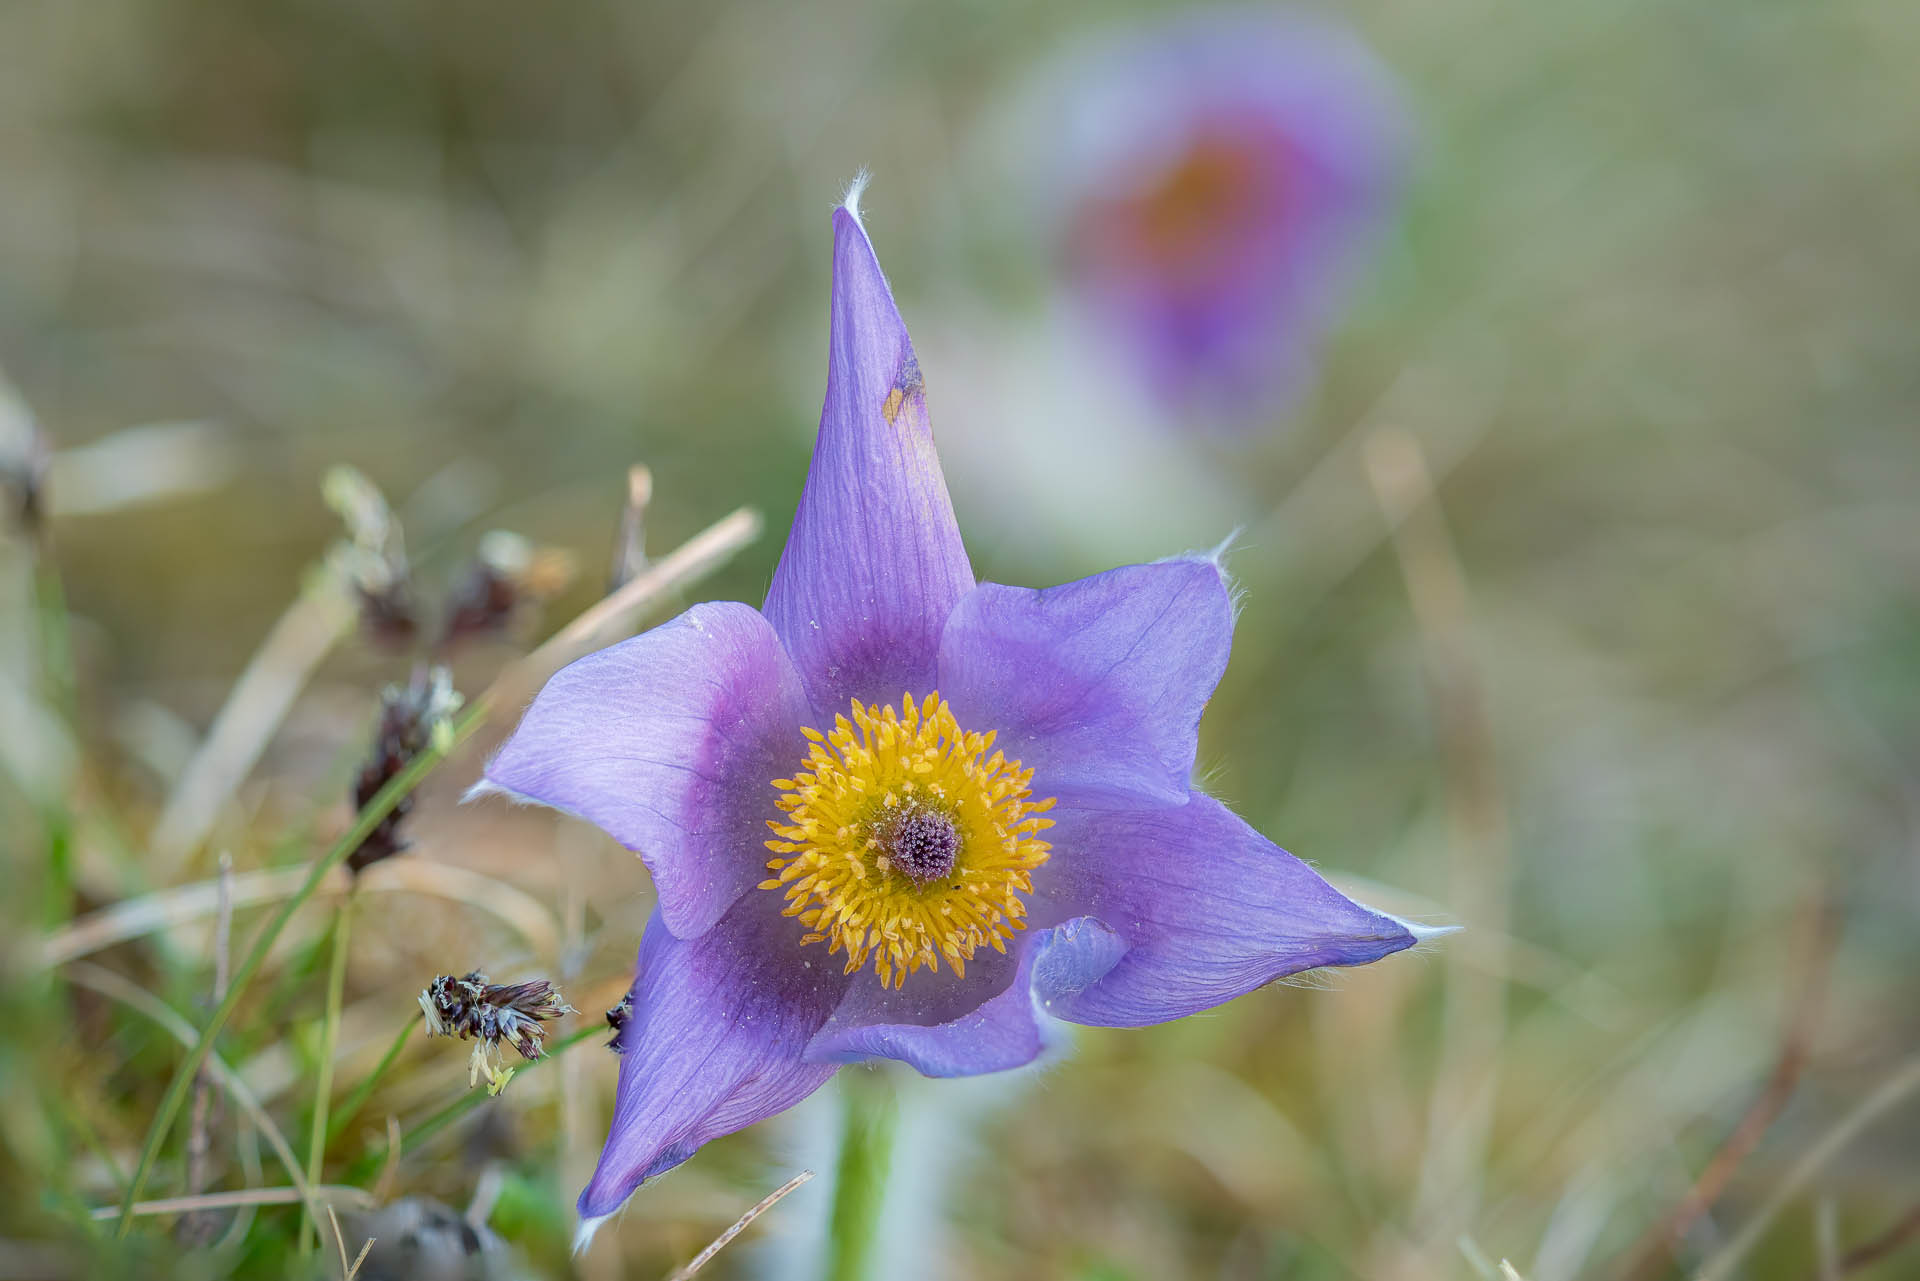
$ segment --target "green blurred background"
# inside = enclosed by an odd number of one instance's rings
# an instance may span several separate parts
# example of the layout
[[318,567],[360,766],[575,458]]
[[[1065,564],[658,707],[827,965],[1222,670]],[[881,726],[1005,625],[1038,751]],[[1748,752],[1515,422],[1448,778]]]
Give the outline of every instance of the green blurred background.
[[[1230,563],[1247,592],[1232,665],[1202,729],[1206,779],[1266,834],[1381,905],[1469,929],[1420,953],[1149,1032],[1084,1032],[1072,1057],[1026,1078],[914,1092],[889,1276],[1121,1279],[1478,1277],[1504,1256],[1530,1281],[1620,1275],[1754,1102],[1801,1018],[1806,1055],[1785,1107],[1679,1247],[1685,1269],[1713,1257],[1878,1083],[1920,1051],[1920,78],[1920,8],[1881,0],[1393,0],[1346,13],[1401,83],[1421,144],[1406,196],[1300,409],[1242,441],[1155,429],[1061,351],[1050,261],[1019,174],[1021,88],[1048,57],[1159,8],[1089,4],[449,3],[444,0],[0,0],[0,365],[58,449],[49,530],[70,606],[79,698],[70,740],[35,714],[25,544],[7,543],[6,874],[31,885],[43,856],[36,788],[72,798],[82,908],[211,875],[212,853],[160,874],[141,846],[180,764],[339,526],[318,495],[328,465],[352,462],[392,496],[425,582],[447,573],[494,526],[574,552],[582,572],[546,616],[556,626],[598,597],[631,463],[653,469],[648,548],[657,555],[743,502],[766,512],[768,534],[691,597],[760,599],[799,491],[823,387],[830,209],[858,167],[875,171],[866,219],[917,344],[956,506],[981,577],[1037,586],[1243,533]],[[401,1159],[387,1190],[465,1206],[484,1170],[509,1186],[492,1221],[529,1276],[661,1276],[815,1152],[834,1100],[712,1146],[569,1262],[570,1202],[602,1132],[615,1066],[587,1049],[517,1084],[474,1125]],[[414,855],[511,881],[578,928],[567,956],[532,956],[457,905],[383,895],[356,922],[341,1080],[353,1080],[430,975],[479,964],[569,976],[569,994],[617,986],[649,904],[643,870],[583,825],[451,809],[471,761],[422,799]],[[112,1201],[106,1158],[62,1137],[65,1112],[126,1161],[178,1054],[167,1039],[75,994],[22,1014],[7,1038],[9,1194],[0,1222],[21,1277],[75,1205]],[[305,690],[218,829],[241,870],[296,861],[346,823],[345,779],[398,660],[349,642]],[[1920,1107],[1882,1113],[1770,1216],[1743,1276],[1808,1278],[1920,1202]],[[305,1081],[320,1017],[325,915],[307,916],[227,1056]],[[826,1197],[802,1190],[702,1274],[805,1276]],[[188,1007],[209,982],[205,923],[96,957]],[[387,1107],[403,1121],[462,1090],[460,1052],[413,1045]],[[176,425],[153,456],[111,452],[117,432]],[[477,690],[512,650],[469,653],[457,676]],[[182,474],[141,503],[114,496],[166,463]],[[1850,1276],[1920,1276],[1920,1246]],[[233,1265],[265,1276],[284,1266],[262,1245]]]

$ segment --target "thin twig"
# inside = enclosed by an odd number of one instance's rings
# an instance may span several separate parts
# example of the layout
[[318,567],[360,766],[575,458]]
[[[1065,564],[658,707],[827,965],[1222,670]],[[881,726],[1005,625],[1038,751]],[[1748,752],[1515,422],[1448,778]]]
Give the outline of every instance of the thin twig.
[[[68,981],[119,1001],[156,1022],[183,1045],[194,1046],[198,1034],[191,1024],[152,993],[120,975],[87,962],[77,962],[62,971]],[[238,1074],[216,1054],[209,1050],[203,1060],[205,1067],[273,1149],[296,1190],[308,1186],[299,1163],[288,1141]],[[131,1208],[132,1202],[123,1199],[123,1208]]]
[[326,1208],[335,1238],[342,1267],[343,1281],[353,1281],[360,1267],[375,1242],[375,1238],[367,1238],[357,1256],[350,1261],[347,1256],[345,1244],[338,1217],[330,1203]]
[[1796,970],[1801,977],[1789,1009],[1778,1056],[1760,1091],[1684,1197],[1645,1236],[1629,1257],[1634,1261],[1622,1274],[1624,1281],[1648,1281],[1659,1276],[1673,1258],[1676,1248],[1701,1218],[1709,1212],[1787,1104],[1799,1080],[1815,1033],[1836,933],[1835,916],[1824,904],[1814,903],[1803,912]]
[[1427,1118],[1426,1148],[1415,1200],[1415,1220],[1427,1232],[1474,1218],[1491,1131],[1500,1043],[1504,1036],[1507,958],[1503,945],[1509,912],[1509,834],[1491,718],[1473,639],[1465,575],[1437,499],[1432,473],[1419,440],[1404,430],[1382,428],[1364,439],[1361,451],[1369,482],[1390,532],[1424,658],[1450,826],[1448,885],[1453,908],[1479,933],[1494,965],[1470,964],[1462,948],[1448,956],[1442,1043]]
[[[462,903],[489,913],[514,930],[534,953],[550,953],[559,932],[551,911],[538,899],[508,883],[470,869],[417,857],[376,863],[355,880],[346,870],[329,873],[315,895],[331,899],[356,888],[359,893],[419,893]],[[219,883],[210,879],[144,895],[93,912],[41,941],[36,959],[44,967],[56,966],[132,939],[175,928],[217,911]],[[310,870],[305,866],[252,871],[232,878],[232,902],[237,908],[281,901],[298,892]]]
[[[407,1142],[417,1148],[475,1108],[495,1098],[484,1090],[466,1089],[408,1132]],[[587,1041],[604,1038],[605,1027],[582,1029],[548,1046],[540,1058],[515,1066],[515,1081],[539,1069],[570,1048]],[[389,1126],[388,1147],[379,1159],[390,1165],[397,1160],[400,1134],[397,1126]],[[363,1176],[372,1168],[373,1154],[365,1154],[349,1168],[348,1177],[353,1180]]]
[[1908,1060],[1879,1086],[1876,1090],[1808,1149],[1749,1221],[1697,1274],[1697,1281],[1726,1281],[1781,1211],[1813,1176],[1875,1119],[1920,1089],[1920,1055]]
[[340,1228],[338,1217],[332,1206],[328,1205],[326,1210],[336,1241],[337,1248],[342,1267],[343,1275],[347,1272],[349,1262],[347,1257],[344,1236]]
[[608,580],[608,593],[616,591],[644,568],[647,562],[645,550],[645,520],[652,493],[652,474],[646,466],[637,464],[629,468],[627,501],[624,505]]
[[316,1199],[328,1204],[348,1204],[363,1208],[370,1207],[374,1202],[366,1191],[350,1186],[327,1185],[311,1188],[289,1187],[254,1188],[137,1202],[130,1207],[99,1207],[90,1212],[94,1220],[114,1219],[128,1213],[135,1217],[193,1212],[204,1210],[267,1205],[297,1204],[309,1199]]
[[666,1281],[687,1281],[718,1253],[759,1217],[788,1195],[814,1177],[813,1170],[803,1170],[751,1208],[692,1260],[668,1277]]
[[1815,1251],[1818,1281],[1838,1281],[1841,1275],[1838,1242],[1837,1210],[1832,1196],[1822,1195],[1815,1208]]
[[343,1281],[353,1281],[378,1238],[369,1237],[364,1241],[362,1246],[348,1268]]
[[357,616],[354,602],[335,572],[324,568],[315,572],[309,583],[274,626],[233,687],[201,745],[180,776],[154,828],[150,842],[154,880],[172,880],[182,862],[199,847],[216,820],[222,806],[249,773],[299,693],[323,659],[351,629]]
[[759,536],[763,522],[757,511],[743,507],[716,522],[603,598],[528,655],[503,671],[485,694],[505,714],[517,713],[544,679],[575,658],[630,634],[638,618],[668,593],[710,574]]
[[[336,913],[321,1046],[317,1067],[308,1156],[307,1176],[309,1183],[319,1183],[322,1174],[328,1134],[328,1116],[333,1080],[334,1057],[338,1040],[350,938],[350,931],[355,898],[351,892],[341,902]],[[303,1212],[299,1239],[304,1253],[308,1240],[309,1217]],[[318,1223],[312,1221],[311,1225],[317,1235]]]
[[[323,879],[363,842],[385,816],[486,719],[487,705],[484,697],[468,707],[444,742],[423,752],[376,794],[341,838],[314,863],[300,889],[283,902],[278,912],[260,931],[253,946],[235,972],[226,998],[216,1009],[171,1080],[152,1121],[137,1164],[129,1182],[124,1208],[130,1209],[153,1166],[202,1063],[208,1061],[213,1045],[288,921],[311,896]],[[115,1232],[122,1237],[131,1229],[131,1215],[122,1218]]]
[[[187,1148],[186,1191],[190,1196],[205,1191],[214,1093],[210,1075],[203,1069],[196,1084]],[[214,972],[212,1002],[217,1006],[225,997],[229,976],[233,865],[230,854],[223,851],[219,860],[216,923],[213,944]],[[181,1239],[197,1244],[215,1229],[218,1220],[210,1216],[189,1216],[180,1226]]]
[[1841,1277],[1863,1270],[1881,1261],[1920,1235],[1920,1204],[1917,1204],[1886,1230],[1851,1250],[1840,1258],[1835,1275]]
[[388,1199],[392,1189],[402,1151],[403,1133],[397,1117],[389,1113],[386,1119],[387,1146],[381,1171],[374,1184],[374,1196],[377,1202],[383,1203]]
[[403,1023],[381,1059],[335,1112],[328,1126],[327,1138],[329,1145],[342,1133],[350,1120],[354,1117],[400,1054],[419,1020],[418,1015],[410,1015]]

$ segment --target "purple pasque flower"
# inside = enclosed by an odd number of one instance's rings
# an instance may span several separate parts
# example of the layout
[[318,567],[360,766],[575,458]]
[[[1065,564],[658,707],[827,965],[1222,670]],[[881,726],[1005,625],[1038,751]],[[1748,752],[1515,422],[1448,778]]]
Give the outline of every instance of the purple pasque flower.
[[1209,418],[1234,418],[1289,405],[1310,381],[1319,341],[1332,318],[1355,257],[1374,232],[1399,176],[1405,150],[1401,117],[1387,78],[1358,40],[1328,17],[1264,8],[1189,14],[1142,28],[1047,72],[1047,173],[1069,275],[1099,328],[1115,337],[1126,361],[1174,408]]
[[938,1078],[1017,1068],[1042,1052],[1054,1020],[1131,1027],[1180,1018],[1306,968],[1367,963],[1415,943],[1415,928],[1353,903],[1190,783],[1199,717],[1227,662],[1234,616],[1230,588],[1214,558],[1188,557],[1127,567],[1043,591],[974,581],[932,443],[921,370],[857,212],[858,186],[836,215],[827,389],[815,456],[764,608],[713,602],[562,669],[536,698],[480,785],[586,817],[642,856],[659,898],[641,945],[629,1012],[616,1025],[621,1071],[610,1136],[579,1208],[588,1223],[617,1209],[641,1182],[686,1160],[700,1145],[800,1102],[846,1062],[891,1057]]

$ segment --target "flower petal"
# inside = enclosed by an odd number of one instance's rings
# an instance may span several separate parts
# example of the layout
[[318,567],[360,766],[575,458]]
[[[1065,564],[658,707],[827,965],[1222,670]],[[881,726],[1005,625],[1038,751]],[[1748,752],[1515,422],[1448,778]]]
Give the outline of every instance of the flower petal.
[[802,1061],[804,1048],[841,998],[848,982],[840,962],[819,948],[801,949],[798,923],[779,915],[780,901],[772,894],[753,894],[739,902],[713,928],[694,940],[675,937],[656,914],[643,937],[632,993],[633,1017],[623,1032],[617,1101],[608,1139],[592,1179],[578,1201],[583,1220],[614,1213],[643,1181],[682,1163],[705,1143],[795,1105],[829,1079],[836,1065]]
[[964,980],[947,971],[912,974],[901,989],[890,988],[869,971],[857,976],[838,1007],[807,1048],[808,1060],[845,1063],[873,1057],[901,1060],[929,1077],[965,1076],[1016,1068],[1032,1061],[1050,1044],[1043,1015],[1054,1002],[1069,1000],[1115,966],[1126,944],[1100,921],[1073,919],[1030,936],[1012,953],[981,952],[968,964]]
[[764,876],[766,819],[775,813],[770,781],[790,771],[805,749],[799,728],[809,716],[799,680],[767,621],[748,605],[730,602],[698,605],[665,625],[574,662],[555,675],[535,699],[514,734],[488,765],[482,790],[498,789],[587,818],[642,856],[655,882],[663,921],[675,934],[691,938],[712,926],[739,896]]
[[957,605],[942,636],[938,673],[941,690],[963,725],[994,728],[997,748],[1034,770],[1037,793],[1074,793],[1081,806],[1138,808],[1145,803],[1181,804],[1188,795],[1201,713],[1226,666],[1231,642],[1233,603],[1219,567],[1210,559],[1190,558],[1122,568],[1042,591],[983,583]]
[[955,602],[974,585],[931,436],[919,364],[869,241],[855,214],[844,207],[833,215],[836,235],[827,390],[813,460],[790,535],[766,599],[765,612],[798,667],[815,708],[830,715],[845,710],[850,697],[881,704],[930,689],[941,627]]
[[1348,900],[1303,863],[1263,838],[1217,800],[1196,792],[1185,806],[1134,812],[1055,810],[1056,825],[1048,834],[1056,855],[1036,877],[1036,917],[1092,915],[1120,936],[1129,948],[1108,973],[1077,994],[1053,1002],[1053,1013],[1069,1021],[1102,1026],[1144,1026],[1194,1014],[1285,976],[1316,967],[1363,965],[1410,946],[1418,940],[1403,923]]

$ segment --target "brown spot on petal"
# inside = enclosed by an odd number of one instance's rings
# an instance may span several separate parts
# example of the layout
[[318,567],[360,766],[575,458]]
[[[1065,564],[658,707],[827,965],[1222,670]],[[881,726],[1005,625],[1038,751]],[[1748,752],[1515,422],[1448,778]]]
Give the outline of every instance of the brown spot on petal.
[[908,398],[924,391],[924,378],[916,357],[909,354],[897,374],[893,387],[883,404],[883,413],[890,425],[895,423]]

